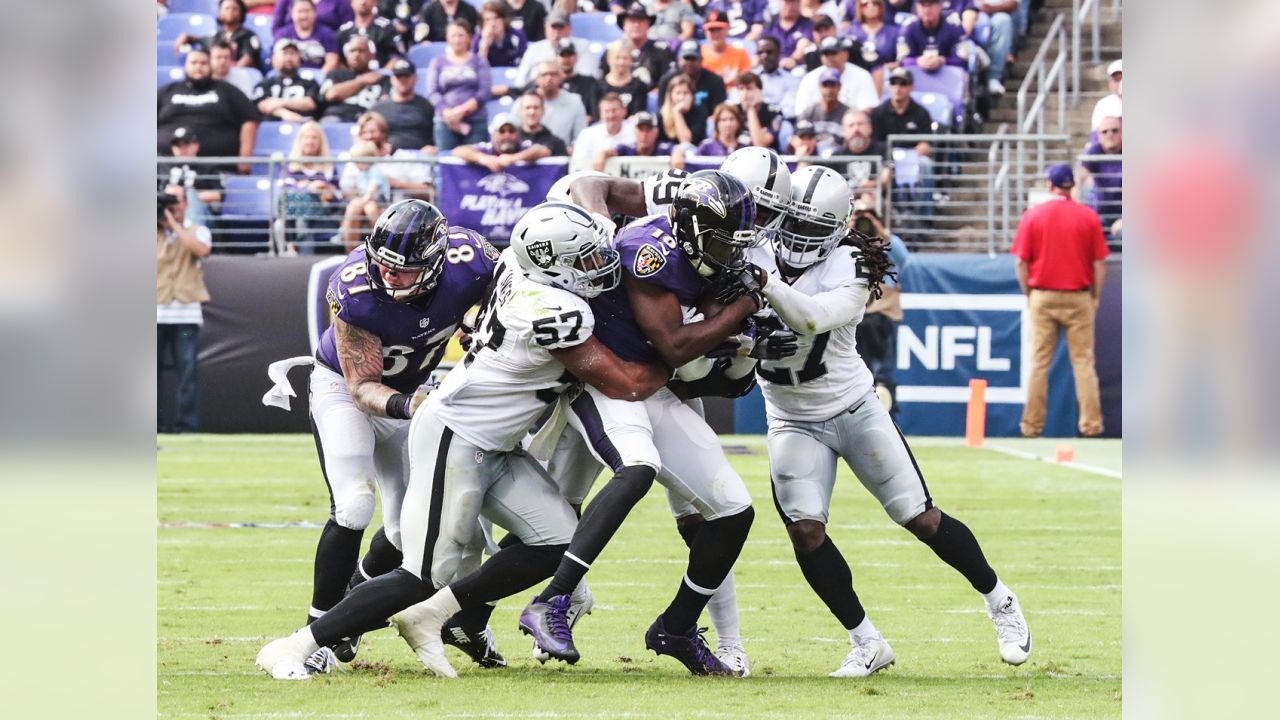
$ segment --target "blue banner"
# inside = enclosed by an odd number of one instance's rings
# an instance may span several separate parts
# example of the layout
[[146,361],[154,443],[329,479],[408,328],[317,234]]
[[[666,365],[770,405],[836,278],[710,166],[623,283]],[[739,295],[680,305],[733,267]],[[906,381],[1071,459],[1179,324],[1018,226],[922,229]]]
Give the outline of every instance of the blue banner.
[[512,227],[528,209],[544,201],[552,185],[567,173],[567,158],[549,159],[514,165],[501,172],[492,172],[487,168],[454,158],[442,158],[438,164],[437,205],[451,223],[475,230],[497,245],[506,246]]

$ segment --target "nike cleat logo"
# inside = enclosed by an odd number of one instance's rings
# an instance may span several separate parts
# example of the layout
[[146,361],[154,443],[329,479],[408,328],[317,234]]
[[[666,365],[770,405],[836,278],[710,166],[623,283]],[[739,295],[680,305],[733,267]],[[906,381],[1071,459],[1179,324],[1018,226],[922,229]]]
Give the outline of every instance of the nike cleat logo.
[[1031,637],[1029,632],[1027,639],[1024,645],[1020,646],[1020,649],[1024,652],[1030,652],[1031,646]]

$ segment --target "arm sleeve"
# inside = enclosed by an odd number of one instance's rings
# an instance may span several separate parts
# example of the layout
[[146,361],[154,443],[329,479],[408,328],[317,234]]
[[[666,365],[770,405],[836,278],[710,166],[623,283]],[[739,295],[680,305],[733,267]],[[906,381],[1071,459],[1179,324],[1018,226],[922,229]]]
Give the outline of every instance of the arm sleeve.
[[763,287],[763,293],[784,323],[795,332],[803,334],[819,334],[860,320],[869,298],[869,292],[864,281],[858,280],[812,296],[807,295],[780,281],[772,280]]

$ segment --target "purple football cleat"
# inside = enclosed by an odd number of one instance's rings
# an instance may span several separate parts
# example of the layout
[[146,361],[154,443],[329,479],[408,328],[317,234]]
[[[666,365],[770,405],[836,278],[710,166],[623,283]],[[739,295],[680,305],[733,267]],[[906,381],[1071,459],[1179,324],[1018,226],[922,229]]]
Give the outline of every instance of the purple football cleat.
[[533,637],[535,644],[551,657],[573,664],[580,660],[580,655],[574,644],[567,615],[570,605],[570,595],[556,595],[546,602],[541,602],[535,597],[523,611],[519,621],[520,631]]
[[645,637],[646,647],[660,655],[669,655],[680,661],[694,675],[737,675],[732,669],[719,660],[707,645],[703,636],[707,628],[696,628],[686,635],[671,634],[667,632],[661,614],[649,628]]

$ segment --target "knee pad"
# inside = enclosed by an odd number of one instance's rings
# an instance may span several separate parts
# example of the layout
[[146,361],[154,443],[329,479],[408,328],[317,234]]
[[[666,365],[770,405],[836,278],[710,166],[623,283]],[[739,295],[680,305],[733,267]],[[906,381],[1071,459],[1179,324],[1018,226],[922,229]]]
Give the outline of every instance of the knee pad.
[[721,518],[715,521],[728,531],[738,534],[745,537],[749,531],[754,519],[754,508],[748,505],[746,508],[736,514]]
[[615,474],[609,484],[616,484],[625,497],[633,503],[638,502],[640,498],[647,494],[653,483],[657,473],[657,469],[647,465],[625,466]]
[[372,481],[352,483],[351,487],[345,488],[343,492],[335,493],[334,500],[335,505],[334,514],[334,520],[343,527],[355,530],[363,530],[367,528],[373,518],[375,503],[375,497]]
[[689,515],[677,519],[677,529],[681,536],[687,546],[691,546],[705,520],[700,515]]

